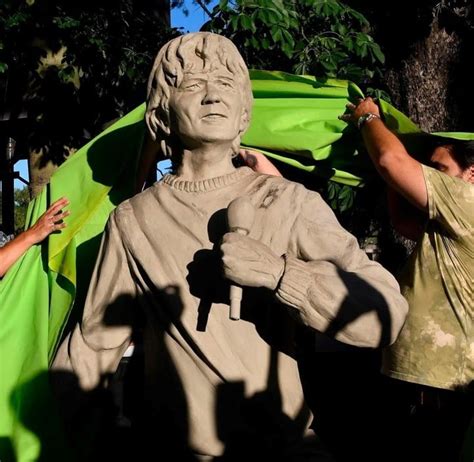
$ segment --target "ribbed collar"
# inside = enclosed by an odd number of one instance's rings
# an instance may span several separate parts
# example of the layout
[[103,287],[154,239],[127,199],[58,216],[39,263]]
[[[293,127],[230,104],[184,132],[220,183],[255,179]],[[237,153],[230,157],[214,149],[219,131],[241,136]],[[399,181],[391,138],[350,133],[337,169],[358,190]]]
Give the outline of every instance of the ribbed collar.
[[167,174],[162,178],[161,182],[164,183],[177,190],[193,193],[213,191],[232,184],[249,175],[253,172],[249,167],[240,167],[231,173],[218,177],[202,180],[195,181],[181,180],[178,176],[171,174]]

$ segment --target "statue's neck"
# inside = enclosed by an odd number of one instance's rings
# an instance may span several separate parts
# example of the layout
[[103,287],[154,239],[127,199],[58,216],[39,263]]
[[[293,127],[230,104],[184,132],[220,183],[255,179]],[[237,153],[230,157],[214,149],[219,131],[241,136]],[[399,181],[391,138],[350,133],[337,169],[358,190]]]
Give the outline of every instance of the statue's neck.
[[217,146],[214,144],[211,146],[205,146],[191,150],[184,149],[181,157],[181,161],[176,170],[176,176],[182,180],[195,181],[208,179],[226,175],[236,170],[232,162],[231,149],[228,145],[222,146]]

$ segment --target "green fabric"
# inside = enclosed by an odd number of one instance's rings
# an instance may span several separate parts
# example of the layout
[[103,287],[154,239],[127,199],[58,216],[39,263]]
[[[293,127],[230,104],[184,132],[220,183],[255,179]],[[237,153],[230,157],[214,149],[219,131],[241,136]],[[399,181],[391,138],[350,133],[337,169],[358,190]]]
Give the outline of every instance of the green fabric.
[[425,231],[400,278],[401,289],[410,306],[417,309],[410,310],[407,319],[397,340],[387,351],[385,373],[395,378],[439,388],[450,389],[468,386],[474,379],[474,341],[472,276],[474,272],[474,185],[460,179],[452,177],[424,165],[423,169],[428,193],[429,220]]
[[74,298],[79,311],[85,296],[104,226],[110,212],[119,203],[131,195],[135,174],[135,166],[144,130],[142,105],[82,148],[55,172],[48,187],[30,205],[27,223],[33,224],[46,209],[48,204],[63,196],[70,199],[68,227],[59,234],[52,235],[46,245],[33,247],[10,269],[0,284],[0,457],[0,461],[72,460],[63,444],[54,404],[48,385],[47,370],[71,309]]
[[[49,186],[30,206],[28,223],[32,225],[54,200],[64,196],[69,197],[71,214],[67,220],[68,227],[59,234],[50,237],[48,243],[31,249],[14,266],[0,283],[0,461],[5,462],[11,460],[26,461],[39,460],[72,460],[55,435],[61,435],[48,385],[46,372],[66,324],[79,318],[101,236],[109,213],[120,202],[130,196],[135,175],[137,158],[144,132],[143,105],[124,117],[81,149],[56,171]],[[243,140],[244,144],[261,149],[269,155],[299,169],[354,186],[360,185],[365,177],[373,172],[365,156],[358,155],[362,142],[356,130],[336,118],[344,112],[346,103],[363,95],[350,81],[320,80],[306,76],[297,76],[276,72],[253,71],[252,77],[255,100],[252,123]],[[420,134],[420,130],[408,119],[388,104],[381,103],[388,125],[404,134]]]
[[280,72],[251,71],[253,92],[255,97],[251,125],[241,141],[244,145],[257,148],[269,156],[292,166],[348,185],[357,186],[361,184],[362,178],[370,168],[369,163],[358,155],[357,131],[338,118],[345,110],[345,106],[349,101],[363,96],[361,90],[351,82],[336,80],[321,80],[308,76],[297,76]]
[[435,132],[431,134],[434,135],[438,137],[449,138],[459,140],[474,140],[474,133],[460,132]]

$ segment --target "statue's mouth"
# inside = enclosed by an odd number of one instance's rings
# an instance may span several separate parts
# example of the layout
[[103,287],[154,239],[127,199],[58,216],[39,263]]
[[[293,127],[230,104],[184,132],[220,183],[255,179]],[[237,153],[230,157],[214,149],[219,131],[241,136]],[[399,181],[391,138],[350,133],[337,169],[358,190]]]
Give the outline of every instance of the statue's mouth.
[[227,118],[227,116],[223,114],[219,113],[210,113],[205,115],[201,118],[208,120],[218,120],[222,119]]

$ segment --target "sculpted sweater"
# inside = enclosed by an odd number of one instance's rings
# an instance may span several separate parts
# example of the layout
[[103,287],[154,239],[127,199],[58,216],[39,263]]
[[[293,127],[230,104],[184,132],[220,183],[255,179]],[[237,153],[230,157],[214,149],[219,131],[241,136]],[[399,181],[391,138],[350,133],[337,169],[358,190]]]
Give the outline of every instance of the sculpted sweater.
[[[222,418],[227,434],[246,422],[229,423],[243,418],[239,409],[234,416],[222,413],[220,400],[230,384],[248,399],[263,393],[273,396],[270,402],[303,433],[307,420],[299,421],[304,403],[294,352],[295,324],[303,324],[351,345],[375,347],[392,343],[401,328],[407,312],[407,305],[394,278],[376,262],[370,261],[359,248],[356,239],[344,230],[319,195],[282,178],[260,175],[245,167],[225,176],[197,182],[184,181],[170,174],[149,189],[120,205],[111,215],[102,243],[89,291],[82,320],[62,344],[53,368],[74,371],[85,391],[96,387],[104,374],[113,372],[130,341],[136,316],[139,312],[144,329],[146,387],[151,406],[158,419],[163,416],[183,432],[190,447],[198,454],[219,455],[223,450]],[[285,259],[285,269],[276,293],[263,289],[244,288],[241,321],[229,321],[228,283],[221,277],[219,246],[220,237],[227,231],[225,215],[227,205],[237,196],[247,196],[255,208],[255,220],[248,236],[261,241]]]

